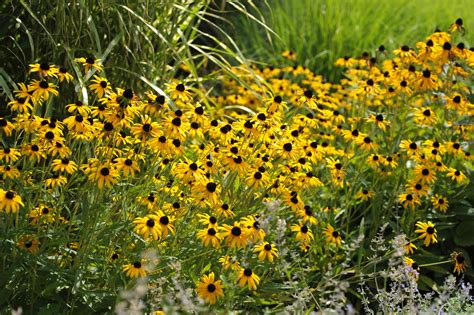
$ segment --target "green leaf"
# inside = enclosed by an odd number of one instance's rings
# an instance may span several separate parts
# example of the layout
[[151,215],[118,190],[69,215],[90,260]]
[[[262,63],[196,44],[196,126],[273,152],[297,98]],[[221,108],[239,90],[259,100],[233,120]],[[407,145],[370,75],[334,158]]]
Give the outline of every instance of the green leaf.
[[459,246],[473,246],[474,244],[474,233],[471,231],[474,231],[474,221],[464,221],[459,224],[456,229],[454,239],[455,243]]

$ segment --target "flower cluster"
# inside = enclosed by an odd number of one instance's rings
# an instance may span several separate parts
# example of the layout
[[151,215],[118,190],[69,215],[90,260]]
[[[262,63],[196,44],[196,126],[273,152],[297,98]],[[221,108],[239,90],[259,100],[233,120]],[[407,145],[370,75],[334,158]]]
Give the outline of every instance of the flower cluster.
[[[198,295],[212,304],[224,298],[224,289],[246,287],[253,291],[284,279],[274,265],[280,261],[302,257],[300,273],[307,267],[323,272],[331,264],[343,261],[347,240],[353,238],[365,218],[377,227],[397,213],[403,218],[395,224],[408,235],[419,233],[418,239],[407,241],[406,254],[414,254],[420,241],[426,246],[439,241],[434,223],[424,220],[449,212],[454,189],[460,191],[468,187],[467,161],[473,161],[469,149],[473,127],[462,123],[473,111],[467,83],[472,77],[474,53],[461,43],[455,45],[452,33],[436,32],[412,48],[403,46],[393,52],[396,57],[390,58],[382,46],[373,57],[368,54],[358,58],[341,58],[336,64],[347,68],[344,79],[338,84],[328,83],[308,69],[300,66],[277,68],[252,68],[253,74],[236,66],[233,71],[252,89],[240,86],[234,79],[224,78],[222,94],[211,96],[204,88],[177,81],[141,94],[128,88],[115,86],[105,77],[100,60],[91,57],[75,59],[84,66],[87,96],[69,104],[61,104],[62,87],[76,80],[66,69],[47,63],[31,65],[32,80],[20,84],[8,106],[11,114],[0,119],[2,186],[0,193],[1,220],[8,221],[6,235],[29,255],[42,255],[62,268],[75,272],[80,264],[95,266],[87,255],[104,256],[103,276],[124,272],[130,277],[152,276],[168,268],[165,261],[154,270],[147,270],[139,252],[149,248],[156,248],[162,257],[179,257],[202,277],[196,283]],[[455,272],[463,272],[467,265],[461,253],[454,253]],[[287,222],[285,241],[275,233],[279,217]],[[68,114],[62,118],[50,114],[53,104]],[[57,236],[66,234],[63,244],[51,241]],[[294,59],[295,53],[284,52],[285,58]],[[278,207],[270,211],[272,202],[278,203]]]

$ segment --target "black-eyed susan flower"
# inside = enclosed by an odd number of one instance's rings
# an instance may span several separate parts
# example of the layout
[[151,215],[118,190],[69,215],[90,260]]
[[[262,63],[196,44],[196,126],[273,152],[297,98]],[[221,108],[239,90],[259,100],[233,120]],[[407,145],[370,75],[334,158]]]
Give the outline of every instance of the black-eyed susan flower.
[[468,181],[466,175],[464,175],[464,173],[454,168],[449,168],[447,174],[447,176],[453,180],[457,183],[462,184]]
[[418,221],[415,226],[419,228],[414,232],[421,234],[417,237],[420,239],[424,239],[424,244],[427,248],[431,243],[437,243],[437,232],[434,225],[431,221],[425,222]]
[[6,162],[6,163],[17,162],[21,155],[21,153],[18,149],[14,148],[5,147],[1,149],[0,150],[0,160],[2,160]]
[[21,197],[15,192],[11,190],[6,190],[0,189],[0,211],[4,211],[7,213],[11,213],[9,212],[16,213],[20,208],[20,207],[24,206],[24,204]]
[[173,223],[175,220],[175,216],[170,216],[165,214],[162,210],[159,210],[155,212],[155,213],[158,219],[157,224],[159,224],[161,231],[162,236],[165,237],[171,232],[171,234],[175,234],[176,231],[174,226]]
[[118,174],[115,168],[111,167],[112,166],[108,164],[104,164],[102,165],[97,165],[89,175],[89,180],[93,181],[98,183],[97,184],[99,189],[103,189],[104,187],[108,188],[115,184],[118,180],[117,181]]
[[184,103],[188,102],[192,99],[192,95],[191,93],[186,87],[183,83],[173,82],[174,83],[167,84],[167,92],[170,93],[171,98],[176,101],[178,100]]
[[428,69],[424,69],[420,74],[417,79],[415,83],[417,88],[421,90],[437,90],[438,88],[438,77],[434,74]]
[[287,103],[283,101],[283,100],[282,96],[278,95],[274,96],[270,96],[267,100],[266,98],[265,102],[267,110],[267,113],[272,114],[283,111],[287,108]]
[[281,55],[285,58],[289,60],[294,61],[296,60],[296,56],[297,56],[295,52],[291,50],[286,50],[284,51],[283,51]]
[[416,180],[409,181],[406,185],[407,192],[414,195],[418,197],[426,197],[428,194],[429,186],[422,182],[415,179]]
[[11,136],[12,132],[15,128],[13,124],[9,121],[6,119],[2,117],[0,117],[0,131],[1,133],[6,135],[7,136]]
[[410,193],[401,193],[398,198],[399,202],[403,205],[404,208],[409,208],[414,209],[416,205],[417,206],[421,205],[421,203],[420,199],[417,195]]
[[455,22],[451,24],[449,28],[449,32],[453,32],[458,31],[462,33],[464,33],[465,29],[464,30],[463,19],[461,18],[457,18]]
[[225,239],[226,244],[232,248],[241,248],[245,247],[248,242],[245,232],[241,226],[242,225],[238,222],[234,222],[233,226],[226,224],[224,224],[222,228],[221,226],[220,228],[222,232],[222,236],[226,238]]
[[390,124],[390,122],[385,118],[383,114],[379,113],[380,114],[371,114],[367,119],[367,121],[373,123],[379,128],[384,131],[386,130],[387,126],[391,125]]
[[72,103],[67,105],[66,108],[69,113],[77,114],[77,113],[83,116],[88,116],[91,110],[91,108],[86,104],[80,101],[76,101],[78,102]]
[[340,67],[344,67],[348,68],[352,67],[356,64],[356,60],[355,59],[348,56],[346,56],[342,58],[338,58],[335,62],[335,65]]
[[198,231],[197,235],[201,240],[204,246],[211,246],[215,248],[219,248],[223,237],[218,231],[217,227],[208,227]]
[[312,209],[309,205],[305,205],[304,208],[305,209],[299,209],[296,214],[297,214],[297,216],[301,218],[303,223],[307,223],[308,222],[313,225],[317,224],[317,220],[314,215],[314,213]]
[[91,69],[95,69],[98,71],[104,70],[100,59],[96,59],[95,57],[91,56],[86,58],[85,57],[77,58],[74,61],[83,65],[86,73],[90,71]]
[[267,242],[263,242],[263,243],[255,245],[253,250],[255,253],[259,253],[258,256],[259,261],[269,260],[267,261],[272,262],[273,262],[275,257],[278,257],[278,250],[274,244]]
[[218,222],[217,218],[208,214],[204,213],[199,213],[201,214],[197,214],[200,223],[208,227],[210,227],[217,228],[218,224],[216,223]]
[[144,277],[146,276],[146,272],[143,260],[137,261],[139,260],[135,261],[135,262],[128,264],[122,266],[124,271],[128,277],[135,278],[140,277]]
[[340,232],[336,231],[332,225],[331,224],[327,224],[325,228],[323,230],[323,234],[325,235],[327,243],[332,243],[336,245],[337,246],[341,246],[342,238]]
[[416,55],[413,49],[406,45],[404,45],[399,48],[393,51],[394,54],[400,56],[403,62],[408,63],[410,63],[415,60],[416,56]]
[[416,155],[420,154],[421,149],[420,148],[417,144],[416,142],[409,140],[402,140],[400,144],[400,148],[403,149],[401,150],[407,152],[408,156],[411,157],[418,156]]
[[466,259],[463,253],[454,251],[451,255],[451,259],[454,265],[454,269],[453,272],[456,272],[458,275],[464,272],[465,272],[466,269],[468,265],[466,261]]
[[216,280],[213,271],[207,275],[203,275],[200,280],[196,282],[196,286],[197,286],[196,290],[199,296],[207,301],[211,304],[215,304],[218,299],[224,296],[222,281],[220,280]]
[[108,93],[111,89],[111,87],[109,81],[105,78],[94,75],[93,79],[91,80],[92,84],[89,85],[89,88],[96,94],[98,98],[101,98]]
[[116,164],[117,170],[121,171],[124,177],[135,177],[136,173],[140,172],[140,168],[137,161],[133,160],[129,158],[117,158],[116,160]]
[[66,185],[67,183],[67,179],[65,176],[55,173],[51,175],[51,177],[45,179],[44,181],[44,185],[49,188],[61,187]]
[[310,228],[302,222],[298,223],[300,224],[295,224],[291,226],[291,231],[296,232],[296,240],[301,242],[304,243],[308,243],[315,238]]
[[418,124],[429,126],[434,124],[437,120],[437,118],[436,114],[431,108],[427,107],[422,107],[415,112],[414,115],[415,122]]
[[68,72],[66,68],[62,67],[60,67],[58,72],[57,75],[59,79],[59,82],[64,82],[62,81],[70,82],[74,80],[74,77]]
[[56,159],[52,161],[52,167],[53,171],[58,172],[65,172],[69,174],[73,174],[77,169],[77,164],[73,161],[68,159],[68,158],[65,158],[61,159]]
[[12,101],[9,102],[8,105],[12,111],[17,111],[20,113],[27,113],[31,111],[33,107],[32,106],[30,103],[29,99],[25,98],[17,98]]
[[409,255],[413,254],[414,250],[418,249],[417,248],[416,245],[414,245],[411,241],[407,241],[404,246],[404,248],[405,254]]
[[211,204],[211,205],[215,205],[219,203],[219,199],[221,191],[219,186],[215,182],[211,181],[209,181],[206,179],[202,179],[200,180],[199,180],[198,184],[195,188],[196,193],[202,198]]
[[39,73],[41,77],[47,77],[49,76],[56,77],[59,70],[57,66],[49,64],[50,63],[44,62],[42,63],[32,64],[28,65],[30,66],[30,72],[33,73]]
[[33,93],[29,90],[29,86],[22,82],[18,83],[18,85],[19,89],[14,91],[16,99],[17,98],[23,98],[28,101],[30,101],[34,104],[37,104],[39,100],[33,96]]
[[35,237],[29,236],[23,236],[18,240],[17,244],[19,248],[32,254],[35,254],[39,252],[39,249],[40,243]]
[[443,212],[445,212],[447,211],[449,207],[449,203],[447,199],[447,198],[444,197],[437,194],[436,193],[433,197],[432,195],[431,201],[433,205],[434,208]]
[[244,228],[244,232],[246,235],[247,239],[253,242],[261,241],[264,239],[265,235],[265,231],[260,227],[260,223],[258,221],[255,216],[247,216],[243,218],[242,218],[240,222],[241,223],[241,227]]
[[42,204],[37,207],[31,210],[28,215],[29,222],[34,225],[40,223],[51,223],[55,221],[55,215],[53,209],[52,209],[46,205]]
[[260,277],[256,274],[255,274],[253,270],[249,268],[241,268],[238,274],[238,276],[237,281],[240,287],[244,287],[246,284],[250,290],[256,290],[258,285],[260,281]]
[[235,215],[235,214],[231,208],[227,203],[223,203],[221,206],[216,208],[215,210],[217,215],[227,217],[225,218],[232,217]]
[[363,201],[367,201],[372,198],[375,194],[373,191],[367,189],[363,189],[359,191],[358,191],[356,195],[356,198]]
[[0,168],[0,173],[3,177],[4,180],[8,178],[9,179],[16,179],[20,177],[21,175],[20,171],[15,167],[10,165],[1,165]]
[[136,218],[133,222],[135,225],[135,229],[138,234],[142,236],[147,240],[151,238],[155,240],[159,239],[162,233],[161,227],[158,223],[160,219],[157,215],[149,214],[144,217],[140,217]]
[[317,107],[317,102],[312,90],[308,89],[300,89],[297,91],[297,95],[298,99],[297,104],[302,107],[306,105],[307,106],[311,109],[316,109]]
[[50,95],[51,94],[55,96],[59,95],[59,91],[57,89],[57,85],[51,82],[49,82],[45,80],[33,80],[29,86],[28,87],[28,92],[32,93],[34,99],[39,100],[48,100]]

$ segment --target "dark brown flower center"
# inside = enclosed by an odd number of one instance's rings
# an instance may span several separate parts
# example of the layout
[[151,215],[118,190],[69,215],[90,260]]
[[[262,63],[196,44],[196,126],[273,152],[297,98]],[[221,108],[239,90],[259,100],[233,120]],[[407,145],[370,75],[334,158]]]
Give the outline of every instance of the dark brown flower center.
[[242,228],[237,227],[233,227],[231,230],[231,234],[235,236],[240,236],[242,232],[241,229]]

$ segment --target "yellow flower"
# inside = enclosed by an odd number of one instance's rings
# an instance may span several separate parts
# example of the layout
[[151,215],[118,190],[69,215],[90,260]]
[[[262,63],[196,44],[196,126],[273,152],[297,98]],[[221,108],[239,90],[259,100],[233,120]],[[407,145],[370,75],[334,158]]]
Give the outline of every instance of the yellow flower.
[[249,240],[253,242],[259,241],[263,241],[263,240],[265,236],[265,231],[261,228],[259,223],[254,216],[247,216],[245,217],[240,220],[242,228],[244,228],[244,232]]
[[141,277],[145,277],[146,275],[146,271],[143,262],[143,260],[139,261],[136,261],[130,264],[124,265],[123,266],[123,271],[126,272],[126,275],[132,278]]
[[259,276],[254,273],[251,268],[241,268],[238,274],[238,278],[237,281],[240,287],[244,287],[247,283],[248,288],[251,290],[256,290],[260,280]]
[[90,81],[94,84],[90,84],[89,87],[97,96],[99,98],[101,98],[108,93],[111,89],[111,88],[110,84],[106,78],[100,77],[96,75],[94,75],[94,79]]
[[296,232],[297,232],[296,236],[296,240],[297,240],[303,243],[307,243],[314,239],[314,236],[311,230],[306,225],[301,222],[299,224],[295,224],[291,226],[291,231]]
[[463,22],[462,18],[458,18],[455,22],[456,23],[451,24],[449,28],[449,32],[453,32],[458,31],[462,33],[466,32],[465,31],[463,24]]
[[45,77],[49,76],[56,77],[59,70],[57,67],[46,62],[44,62],[40,64],[30,64],[30,71],[31,73],[35,73],[35,72],[39,73],[41,77]]
[[51,177],[44,180],[44,184],[48,187],[51,188],[63,186],[67,183],[67,178],[64,176],[57,174],[53,174]]
[[101,71],[103,68],[102,64],[101,66],[101,61],[100,59],[96,59],[93,57],[86,57],[88,58],[80,57],[82,58],[77,58],[76,57],[75,62],[81,63],[84,66],[85,70],[86,73],[90,71],[92,69],[96,69],[97,71]]
[[176,217],[172,216],[165,215],[163,211],[159,210],[155,212],[155,213],[158,219],[157,223],[159,224],[162,232],[161,233],[163,237],[169,236],[168,235],[170,231],[173,234],[175,234],[175,228],[173,224],[174,220],[175,222],[175,218]]
[[293,61],[295,61],[297,56],[296,53],[290,50],[286,50],[282,52],[282,56],[287,59]]
[[144,217],[140,217],[136,218],[133,222],[135,225],[135,229],[138,234],[143,236],[146,240],[151,237],[155,240],[159,239],[162,233],[160,226],[157,222],[161,219],[156,215],[151,214]]
[[418,196],[414,194],[408,193],[403,193],[399,195],[399,202],[402,203],[403,207],[406,208],[410,207],[410,208],[414,209],[416,205],[421,205],[421,202]]
[[456,182],[462,184],[466,182],[467,182],[467,177],[460,171],[453,168],[449,168],[448,171],[447,176],[449,177]]
[[240,263],[232,257],[227,255],[226,255],[219,258],[218,262],[221,263],[225,270],[229,269],[230,268],[235,271],[240,269]]
[[217,227],[215,228],[210,226],[208,227],[198,231],[197,235],[201,240],[205,247],[206,246],[212,246],[215,248],[219,248],[223,237],[216,229]]
[[140,170],[139,166],[137,162],[129,158],[117,158],[116,161],[116,166],[118,171],[122,171],[122,172],[125,177],[135,177],[135,172],[140,172]]
[[60,66],[59,71],[57,74],[58,77],[60,82],[67,81],[65,82],[69,82],[73,81],[74,77],[68,72],[66,68]]
[[462,252],[458,252],[454,251],[451,255],[452,262],[454,263],[454,268],[453,272],[456,272],[458,275],[465,271],[468,265],[465,258],[464,254]]
[[274,257],[278,257],[278,250],[275,245],[267,242],[268,243],[262,243],[254,246],[254,250],[253,250],[255,253],[259,253],[258,256],[259,261],[264,261],[266,258],[269,262],[273,262],[274,258]]
[[52,166],[53,171],[57,172],[61,171],[65,172],[69,174],[73,174],[77,169],[77,164],[73,161],[72,161],[67,158],[62,158],[64,159],[57,159],[53,160],[52,164],[53,168]]
[[223,234],[222,234],[225,238],[226,244],[230,246],[232,248],[241,248],[246,246],[248,241],[244,232],[241,227],[241,224],[238,222],[234,222],[234,225],[232,226],[225,224],[220,228],[223,232]]
[[89,180],[94,181],[96,181],[99,188],[99,189],[103,189],[104,187],[108,188],[112,186],[113,184],[117,183],[117,180],[118,174],[115,169],[111,167],[107,164],[102,164],[104,165],[97,165],[89,175]]
[[12,132],[15,128],[15,127],[11,122],[6,119],[2,117],[0,117],[0,132],[5,134],[7,136],[11,136]]
[[431,198],[431,202],[433,203],[434,208],[443,212],[446,212],[449,207],[449,204],[447,199],[437,194],[436,194]]
[[366,190],[368,189],[364,189],[359,191],[358,191],[356,195],[356,198],[363,201],[367,201],[373,197],[375,193],[372,191]]
[[196,291],[200,297],[206,300],[211,304],[216,304],[217,299],[224,296],[222,282],[221,280],[215,280],[215,276],[213,272],[212,272],[207,275],[203,275],[200,280],[196,282],[196,287],[197,285]]
[[38,253],[39,249],[40,242],[37,239],[30,236],[24,236],[19,239],[19,240],[17,244],[21,249],[28,252],[32,254],[34,254]]
[[336,231],[330,224],[326,224],[328,225],[324,228],[323,233],[325,235],[327,243],[333,243],[337,245],[337,246],[341,246],[341,242],[342,240],[340,232]]
[[183,83],[182,83],[172,82],[174,83],[167,84],[167,90],[170,94],[172,99],[176,101],[180,101],[184,103],[189,102],[192,98],[192,94],[188,91]]
[[413,254],[414,250],[418,249],[417,248],[411,241],[407,241],[407,242],[404,246],[404,250],[407,255]]
[[6,163],[15,162],[21,157],[21,154],[18,149],[5,147],[6,148],[0,149],[0,160],[4,160]]
[[426,222],[422,222],[420,221],[415,224],[418,228],[415,232],[420,234],[418,238],[420,239],[424,239],[424,245],[427,247],[431,243],[437,243],[437,232],[434,225],[431,221]]
[[28,98],[18,98],[11,101],[8,104],[8,105],[12,111],[17,111],[20,113],[28,113],[33,108],[31,104],[30,103]]
[[21,206],[24,206],[24,202],[23,204],[21,197],[15,192],[11,190],[6,191],[2,189],[0,189],[0,211],[4,211],[7,213],[11,213],[9,212],[15,213],[19,210]]
[[56,96],[60,94],[59,93],[57,89],[57,87],[54,83],[48,82],[45,80],[33,80],[31,84],[28,87],[28,92],[32,92],[33,98],[37,100],[48,100],[49,98],[50,93]]

